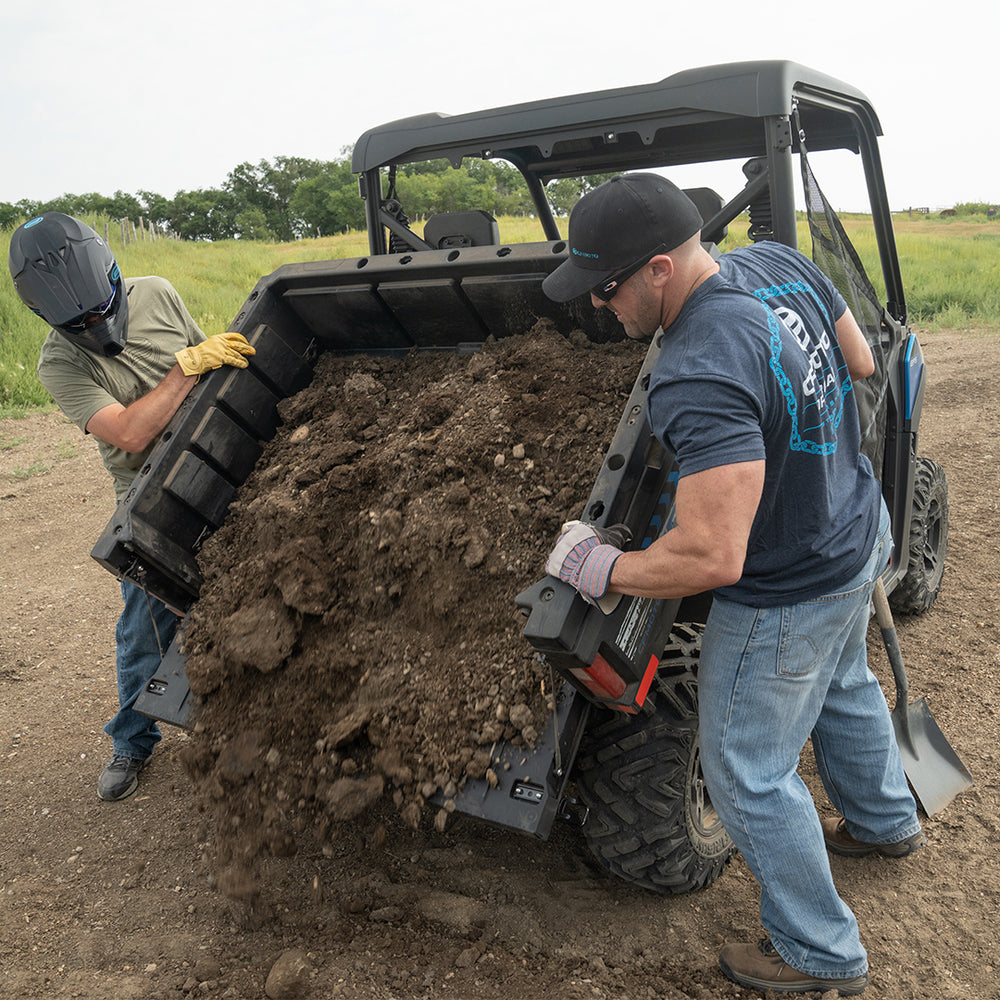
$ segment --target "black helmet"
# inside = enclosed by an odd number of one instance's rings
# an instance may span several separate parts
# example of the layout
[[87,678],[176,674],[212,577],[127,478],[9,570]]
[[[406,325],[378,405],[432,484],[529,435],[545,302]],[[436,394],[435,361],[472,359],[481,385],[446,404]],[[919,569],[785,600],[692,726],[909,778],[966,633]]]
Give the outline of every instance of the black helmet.
[[9,267],[16,290],[24,303],[72,342],[95,353],[110,357],[119,354],[124,348],[127,336],[128,302],[123,280],[116,261],[105,241],[90,227],[63,213],[49,212],[25,223],[14,232],[10,242]]

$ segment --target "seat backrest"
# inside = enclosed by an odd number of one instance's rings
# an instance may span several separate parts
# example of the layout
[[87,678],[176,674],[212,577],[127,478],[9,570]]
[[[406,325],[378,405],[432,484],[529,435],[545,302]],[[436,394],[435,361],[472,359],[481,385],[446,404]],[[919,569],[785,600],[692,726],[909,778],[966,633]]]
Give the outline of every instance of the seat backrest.
[[446,249],[456,247],[499,245],[500,241],[498,222],[490,213],[482,210],[472,210],[437,214],[428,218],[424,228],[424,240],[436,249]]
[[[706,224],[720,211],[725,204],[721,196],[711,189],[706,187],[684,189],[685,194],[694,202]],[[720,244],[726,235],[729,227],[723,225],[711,231],[702,230],[702,242]]]

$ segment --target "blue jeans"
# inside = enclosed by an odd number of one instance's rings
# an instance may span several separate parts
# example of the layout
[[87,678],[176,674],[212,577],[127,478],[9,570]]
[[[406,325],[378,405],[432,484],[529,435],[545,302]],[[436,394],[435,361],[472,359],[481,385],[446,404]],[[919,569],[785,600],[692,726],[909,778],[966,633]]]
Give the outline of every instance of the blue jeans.
[[801,750],[811,735],[822,783],[855,837],[873,843],[893,843],[916,833],[920,827],[901,762],[885,697],[867,665],[866,637],[874,579],[886,568],[892,544],[888,516],[883,504],[878,540],[864,569],[836,592],[791,606],[761,609],[715,599],[706,628],[699,671],[701,761],[708,789],[722,821],[761,887],[761,920],[777,952],[788,965],[805,974],[823,978],[851,978],[867,971],[867,954],[860,941],[856,919],[835,889],[818,814],[808,790],[797,772]]
[[117,681],[120,711],[104,726],[104,732],[113,738],[113,755],[142,760],[148,758],[162,735],[154,720],[132,709],[136,699],[159,667],[162,655],[168,648],[180,619],[160,601],[129,581],[122,581],[121,586],[124,608],[116,626],[117,662]]

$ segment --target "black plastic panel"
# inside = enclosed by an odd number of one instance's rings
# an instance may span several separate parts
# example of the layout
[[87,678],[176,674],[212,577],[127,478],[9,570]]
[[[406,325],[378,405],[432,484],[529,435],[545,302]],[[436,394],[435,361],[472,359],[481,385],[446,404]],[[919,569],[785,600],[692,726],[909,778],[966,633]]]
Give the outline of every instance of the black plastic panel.
[[193,452],[185,451],[170,469],[164,480],[163,488],[167,493],[186,504],[192,511],[214,529],[222,525],[229,504],[236,494],[236,488],[206,462],[199,459]]
[[482,342],[489,334],[488,328],[461,290],[463,284],[456,278],[445,277],[422,280],[383,282],[377,288],[378,295],[385,302],[400,325],[404,325],[413,341],[425,348],[437,347],[450,348],[457,342]]
[[191,438],[191,447],[205,455],[214,466],[228,470],[231,480],[242,482],[249,476],[262,450],[258,440],[224,411],[216,407],[210,410],[195,429]]
[[589,714],[589,703],[566,685],[558,697],[555,710],[550,716],[546,730],[536,747],[529,749],[502,743],[493,748],[490,766],[496,778],[496,786],[483,779],[469,779],[455,800],[456,810],[462,813],[547,839],[562,806],[571,769]]
[[248,339],[257,351],[246,369],[221,368],[204,377],[183,403],[92,550],[92,557],[116,575],[137,583],[179,613],[184,613],[197,596],[201,582],[196,553],[204,539],[223,522],[228,505],[260,456],[261,441],[272,437],[278,422],[276,407],[279,400],[307,384],[312,375],[312,340],[290,324],[280,336],[269,324],[253,323]]
[[351,260],[287,265],[261,281],[255,293],[259,297],[238,317],[232,328],[244,333],[258,320],[259,301],[279,302],[316,341],[318,347],[344,352],[406,351],[410,349],[450,349],[461,343],[480,342],[490,335],[498,337],[528,333],[539,319],[550,319],[562,333],[579,328],[595,341],[622,340],[621,326],[603,310],[595,310],[585,297],[567,304],[554,303],[543,294],[540,283],[565,257],[565,243],[559,242],[490,246],[373,256]]
[[[658,662],[680,602],[624,596],[610,615],[584,601],[571,586],[548,576],[517,596],[517,604],[529,617],[523,634],[558,672],[583,692],[587,691],[574,671],[589,668],[600,654],[627,684],[624,696],[605,700],[609,706],[642,703],[641,688],[653,661]],[[626,523],[633,533],[630,548],[645,548],[672,526],[677,475],[673,456],[662,449],[652,434],[646,415],[647,378],[659,355],[661,337],[651,344],[589,499],[579,517],[598,526]]]
[[179,650],[179,640],[176,636],[164,656],[156,673],[148,682],[134,703],[135,711],[154,719],[185,728],[190,723],[194,704],[194,697],[187,680],[185,661]]
[[351,284],[339,286],[292,288],[283,293],[287,302],[317,338],[343,350],[349,349],[352,342],[363,344],[367,350],[412,348],[416,344],[379,296],[373,284]]

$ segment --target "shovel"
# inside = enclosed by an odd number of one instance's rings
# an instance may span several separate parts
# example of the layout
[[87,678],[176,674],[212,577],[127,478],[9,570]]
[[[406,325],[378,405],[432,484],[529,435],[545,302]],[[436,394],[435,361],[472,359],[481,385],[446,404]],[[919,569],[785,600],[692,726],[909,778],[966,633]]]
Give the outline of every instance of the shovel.
[[891,717],[906,776],[920,805],[928,817],[944,809],[956,795],[974,783],[970,773],[949,743],[933,718],[925,699],[910,705],[908,701],[908,686],[901,652],[883,583],[877,579],[873,594],[876,615],[896,685],[896,698]]

